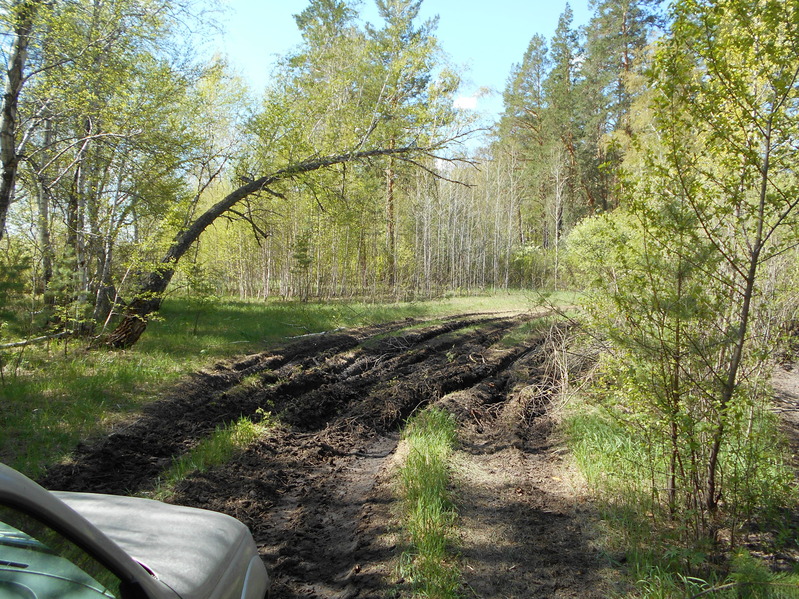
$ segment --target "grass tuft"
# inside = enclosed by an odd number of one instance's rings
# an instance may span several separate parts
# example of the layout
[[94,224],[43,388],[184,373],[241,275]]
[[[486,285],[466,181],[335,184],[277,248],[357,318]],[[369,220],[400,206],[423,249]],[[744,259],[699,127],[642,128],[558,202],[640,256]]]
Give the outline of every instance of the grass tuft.
[[[78,443],[106,432],[115,424],[160,396],[181,377],[219,359],[263,350],[265,346],[290,336],[409,318],[432,318],[464,312],[532,308],[536,299],[528,294],[517,292],[473,297],[451,297],[433,301],[384,304],[336,301],[318,303],[224,300],[198,317],[189,299],[172,296],[164,302],[157,320],[152,321],[140,342],[128,351],[86,350],[87,340],[64,340],[0,351],[0,460],[33,478],[39,477],[48,466],[66,458]],[[11,327],[17,336],[19,327]]]
[[174,491],[175,487],[191,473],[202,472],[227,462],[237,453],[245,449],[267,431],[274,424],[271,415],[259,409],[257,416],[261,417],[261,421],[257,423],[245,417],[241,417],[238,421],[222,426],[218,426],[212,434],[198,443],[192,450],[173,460],[173,465],[161,476],[157,489],[150,494],[153,498],[161,500],[167,499]]
[[415,596],[435,599],[449,599],[457,597],[461,581],[459,571],[450,550],[452,532],[456,519],[456,512],[450,496],[450,456],[456,440],[456,424],[454,418],[447,412],[432,407],[416,415],[407,425],[404,435],[409,448],[408,456],[399,473],[403,497],[404,515],[403,525],[408,538],[408,547],[401,557],[401,574],[413,584]]

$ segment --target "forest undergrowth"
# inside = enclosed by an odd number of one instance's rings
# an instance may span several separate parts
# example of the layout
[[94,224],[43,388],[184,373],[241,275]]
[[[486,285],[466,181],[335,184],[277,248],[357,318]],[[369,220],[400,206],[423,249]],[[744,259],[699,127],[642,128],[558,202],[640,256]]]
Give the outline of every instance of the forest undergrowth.
[[[119,352],[93,346],[85,339],[62,339],[0,350],[0,426],[5,433],[0,450],[0,460],[31,476],[38,476],[45,467],[67,455],[79,441],[99,434],[157,398],[180,378],[219,359],[255,351],[278,340],[309,334],[406,318],[430,319],[460,312],[498,311],[526,309],[540,300],[537,294],[515,292],[469,298],[452,296],[433,301],[400,303],[302,302],[219,300],[213,304],[200,306],[190,299],[175,297],[165,302],[159,319],[153,322],[148,335],[133,349]],[[23,312],[8,312],[18,317],[10,320],[5,334],[18,340],[26,328]],[[572,294],[561,294],[554,301],[571,302]]]
[[[613,401],[616,393],[608,384],[608,376],[595,345],[591,352],[594,368],[574,386],[580,388],[570,399],[563,424],[572,455],[597,502],[599,513],[597,522],[603,552],[626,576],[635,588],[636,598],[799,598],[799,494],[795,485],[799,472],[791,464],[791,456],[796,454],[797,446],[788,442],[771,392],[757,410],[753,409],[747,479],[730,489],[729,504],[723,503],[706,530],[697,528],[698,513],[669,502],[669,452],[658,445],[656,423],[638,422],[624,404]],[[572,349],[578,354],[586,351],[585,339]]]

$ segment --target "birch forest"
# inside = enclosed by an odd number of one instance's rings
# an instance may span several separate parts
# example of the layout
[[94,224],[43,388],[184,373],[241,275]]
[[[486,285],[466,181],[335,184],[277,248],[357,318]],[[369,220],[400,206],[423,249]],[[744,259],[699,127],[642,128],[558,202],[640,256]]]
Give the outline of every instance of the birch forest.
[[[593,243],[611,230],[595,219],[628,212],[658,177],[693,186],[679,171],[710,137],[733,127],[727,175],[744,177],[737,192],[747,195],[750,181],[735,168],[736,155],[765,151],[764,138],[786,153],[795,151],[797,9],[793,3],[747,0],[725,1],[592,0],[590,22],[577,28],[568,3],[550,40],[535,34],[507,77],[502,115],[486,128],[471,111],[455,107],[462,77],[436,38],[438,19],[420,19],[421,0],[375,0],[380,22],[364,23],[359,4],[345,0],[310,0],[294,17],[302,42],[278,60],[267,90],[249,90],[220,57],[205,60],[193,40],[212,32],[218,8],[211,3],[186,0],[4,0],[2,13],[5,92],[0,127],[0,212],[2,305],[26,326],[4,334],[13,340],[53,332],[110,337],[111,346],[133,345],[166,294],[261,299],[421,299],[490,289],[586,289],[585,263],[574,251],[594,226]],[[716,75],[726,88],[716,107],[721,114],[774,109],[774,120],[716,122],[710,112],[676,115],[676,102],[701,93],[690,87]],[[780,188],[774,209],[782,216],[761,242],[780,240],[781,260],[791,254],[795,175],[787,165],[772,177],[774,154],[763,186]],[[747,61],[730,32],[754,47],[764,68],[746,75]],[[731,195],[725,209],[742,218],[732,191],[719,182],[719,192]],[[665,157],[676,152],[674,126],[686,151],[671,165]],[[759,37],[759,19],[780,24]]]
[[[304,0],[293,17],[302,42],[277,60],[267,89],[251,90],[220,55],[208,59],[196,40],[215,35],[219,8],[210,0],[0,0],[4,87],[0,120],[0,350],[55,336],[81,339],[93,347],[131,348],[168,296],[202,302],[234,298],[257,302],[401,301],[509,290],[578,292],[580,307],[569,306],[568,329],[583,332],[582,347],[557,350],[590,353],[597,377],[585,385],[603,430],[623,431],[622,441],[605,448],[596,433],[584,445],[588,463],[607,453],[635,473],[603,478],[607,487],[630,481],[641,519],[659,523],[684,546],[727,537],[732,548],[741,523],[756,523],[795,500],[772,405],[771,372],[777,360],[795,360],[799,327],[799,173],[799,1],[785,0],[591,0],[588,24],[577,26],[567,3],[551,39],[534,33],[505,80],[502,114],[488,124],[460,103],[465,77],[437,38],[438,18],[421,18],[422,0],[374,0],[378,22],[361,19],[362,4],[349,0]],[[622,449],[639,457],[617,458]]]

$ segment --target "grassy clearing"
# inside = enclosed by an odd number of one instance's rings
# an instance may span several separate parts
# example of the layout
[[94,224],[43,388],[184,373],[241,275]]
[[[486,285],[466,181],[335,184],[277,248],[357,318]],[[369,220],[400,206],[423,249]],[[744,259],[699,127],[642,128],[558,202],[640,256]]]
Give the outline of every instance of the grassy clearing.
[[131,352],[113,354],[102,350],[90,352],[73,342],[28,349],[16,373],[0,385],[0,428],[3,432],[0,442],[0,460],[32,476],[39,474],[44,466],[70,452],[80,438],[97,430],[105,429],[128,413],[156,397],[158,390],[194,366],[201,366],[199,359],[189,363],[177,361],[160,352],[145,353]]
[[[652,477],[660,475],[642,466],[653,460],[646,448],[632,442],[622,426],[606,410],[586,405],[573,405],[565,423],[573,454],[581,471],[599,499],[603,530],[603,549],[613,561],[624,563],[627,574],[637,590],[635,596],[644,599],[682,599],[702,596],[711,599],[744,598],[773,599],[786,598],[799,599],[799,574],[776,574],[770,571],[766,564],[742,549],[735,550],[727,563],[718,563],[719,547],[712,544],[689,546],[683,541],[684,537],[658,503],[650,495]],[[781,544],[795,542],[795,531],[785,531],[784,538],[774,534],[772,550],[779,552]]]
[[33,477],[38,476],[46,466],[67,456],[79,441],[108,430],[110,426],[159,396],[180,377],[219,359],[261,350],[270,343],[295,335],[408,318],[432,318],[464,312],[532,309],[538,298],[533,294],[516,292],[474,297],[450,297],[434,301],[386,304],[343,302],[338,301],[321,303],[224,301],[198,311],[189,299],[173,298],[165,301],[158,320],[151,323],[141,341],[129,351],[86,350],[84,342],[60,341],[0,351],[0,460]]
[[[232,300],[218,304],[212,311],[204,312],[199,320],[185,302],[174,300],[165,303],[161,313],[163,318],[151,325],[137,348],[156,349],[179,355],[204,350],[208,353],[237,352],[242,348],[260,347],[264,341],[340,328],[372,324],[407,318],[433,318],[468,312],[525,310],[540,305],[540,295],[524,292],[464,297],[451,297],[421,302],[374,303],[335,301],[316,303],[290,302],[251,302]],[[560,292],[556,297],[557,301],[565,301],[573,296]]]
[[212,434],[201,441],[190,451],[175,459],[171,467],[161,476],[156,489],[149,495],[153,498],[163,500],[168,499],[173,493],[176,486],[191,473],[204,471],[227,462],[237,453],[243,450],[268,431],[274,424],[271,414],[259,409],[257,415],[261,421],[255,422],[244,416],[237,421],[224,426],[218,426]]
[[401,558],[401,574],[413,584],[414,596],[435,599],[450,599],[456,597],[460,582],[460,574],[454,559],[449,550],[456,514],[449,492],[450,476],[449,459],[456,440],[456,424],[450,413],[432,408],[419,413],[409,422],[404,435],[408,445],[408,456],[399,474],[401,483],[404,510],[403,515],[403,527],[408,540],[408,546]]

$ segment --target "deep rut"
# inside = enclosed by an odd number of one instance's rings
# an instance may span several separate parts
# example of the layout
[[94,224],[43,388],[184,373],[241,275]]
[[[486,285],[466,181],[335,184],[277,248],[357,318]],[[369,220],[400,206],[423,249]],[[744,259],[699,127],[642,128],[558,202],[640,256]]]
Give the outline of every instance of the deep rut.
[[[490,343],[519,323],[517,318],[475,317],[471,316],[425,327],[411,320],[342,333],[324,334],[297,339],[279,348],[239,359],[193,375],[166,398],[150,405],[138,419],[116,428],[111,434],[95,443],[77,447],[72,462],[51,468],[41,481],[46,487],[112,493],[140,493],[152,488],[161,472],[176,458],[189,450],[217,427],[243,416],[254,416],[259,408],[279,414],[283,422],[299,430],[320,430],[352,403],[369,398],[371,388],[378,387],[378,404],[395,378],[424,377],[442,361],[440,352],[454,352],[456,344],[476,345]],[[416,406],[406,396],[376,410],[389,428]],[[434,378],[440,389],[451,387],[454,383],[443,381],[442,375]],[[459,336],[459,330],[477,326],[481,328]],[[473,378],[474,374],[454,373],[455,377]],[[373,416],[374,405],[363,416]],[[423,381],[418,385],[424,387],[432,383]]]
[[545,388],[543,336],[531,334],[515,344],[502,343],[508,334],[534,319],[531,315],[512,316],[470,315],[430,324],[409,320],[381,326],[296,339],[279,348],[246,357],[194,375],[169,397],[153,404],[144,414],[96,443],[79,447],[72,462],[52,468],[42,482],[51,488],[114,493],[141,493],[153,488],[160,472],[217,426],[244,416],[258,418],[258,409],[277,414],[280,424],[223,467],[191,475],[176,488],[175,502],[228,512],[250,525],[264,559],[276,576],[272,598],[317,597],[331,598],[382,597],[397,574],[385,565],[397,554],[390,534],[394,496],[385,481],[403,421],[415,410],[439,401],[473,430],[476,422],[489,431],[491,443],[517,443],[520,429],[545,412],[541,399],[519,391],[538,377],[537,388]]

